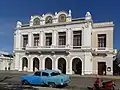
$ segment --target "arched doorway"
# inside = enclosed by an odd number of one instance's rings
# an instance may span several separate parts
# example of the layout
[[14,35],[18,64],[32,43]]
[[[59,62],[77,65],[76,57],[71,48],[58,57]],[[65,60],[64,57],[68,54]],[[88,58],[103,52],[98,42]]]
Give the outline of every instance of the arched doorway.
[[50,58],[46,58],[45,61],[45,69],[52,69],[52,60]]
[[38,71],[39,69],[39,59],[35,57],[33,60],[33,71]]
[[72,69],[74,73],[74,74],[78,74],[81,75],[82,73],[82,61],[78,58],[74,58],[72,62]]
[[58,69],[60,69],[62,73],[66,74],[66,60],[63,58],[59,58],[58,61]]
[[28,59],[25,57],[23,57],[22,60],[22,69],[23,71],[27,71],[28,65]]

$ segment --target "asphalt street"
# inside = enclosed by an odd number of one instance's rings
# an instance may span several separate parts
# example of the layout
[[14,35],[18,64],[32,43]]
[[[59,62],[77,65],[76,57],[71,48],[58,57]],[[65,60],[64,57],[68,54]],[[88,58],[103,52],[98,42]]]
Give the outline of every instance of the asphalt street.
[[[86,86],[91,86],[95,80],[95,78],[94,77],[90,77],[78,76],[70,76],[71,80],[71,84],[70,82],[69,86],[66,87],[61,89],[60,90],[64,89],[65,90],[67,89],[72,90],[88,90],[86,88],[88,87]],[[5,83],[9,84],[20,85],[20,76],[21,76],[26,74],[28,73],[19,73],[4,72],[0,72],[0,83]],[[109,79],[103,78],[102,77],[103,81],[114,80],[115,84],[116,82],[116,87],[119,88],[120,88],[120,79]],[[41,90],[52,90],[54,89],[46,88],[48,89],[40,87],[38,87],[43,89]],[[32,74],[33,73],[29,73],[28,74]],[[58,88],[56,89],[59,90]]]

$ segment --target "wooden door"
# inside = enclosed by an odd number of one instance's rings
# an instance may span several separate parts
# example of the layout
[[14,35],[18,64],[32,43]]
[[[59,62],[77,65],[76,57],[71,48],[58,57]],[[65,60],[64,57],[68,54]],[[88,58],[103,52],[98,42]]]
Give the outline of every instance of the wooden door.
[[106,63],[104,62],[98,62],[98,75],[104,75],[104,71],[105,73],[106,71],[105,67],[106,69]]

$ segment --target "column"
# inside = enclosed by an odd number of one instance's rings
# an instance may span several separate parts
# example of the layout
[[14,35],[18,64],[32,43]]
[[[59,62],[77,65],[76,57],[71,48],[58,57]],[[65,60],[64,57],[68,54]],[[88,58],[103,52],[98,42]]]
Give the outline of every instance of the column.
[[84,70],[84,74],[92,74],[92,57],[91,59],[92,56],[90,52],[85,52],[85,57],[84,55],[85,59],[84,62],[85,60],[84,66],[85,64]]
[[57,36],[57,32],[58,31],[54,30],[52,32],[52,44],[53,46],[57,46],[57,40],[58,40]]
[[28,71],[33,72],[33,61],[30,57],[29,59],[29,66],[30,70]]
[[55,60],[54,64],[53,62],[55,70],[58,70],[58,59],[57,58],[53,59]]
[[67,57],[68,63],[68,69],[67,74],[73,74],[72,71],[72,58],[71,57]]
[[44,41],[45,43],[44,38],[44,31],[41,31],[40,40],[41,43],[40,44],[41,47],[44,46]]
[[31,32],[29,32],[28,37],[28,47],[32,47],[33,40],[33,36]]
[[19,63],[19,71],[22,71],[22,60],[20,58]]
[[20,56],[19,58],[19,53],[15,53],[15,59],[14,57],[15,65],[15,70],[19,70],[19,62],[20,58],[19,60]]
[[28,63],[27,71],[30,71],[30,61],[29,57],[27,57]]
[[69,71],[69,66],[68,68],[69,63],[68,62],[68,58],[66,61],[66,74],[70,74]]
[[41,70],[44,70],[45,68],[45,59],[44,61],[42,57],[41,64]]

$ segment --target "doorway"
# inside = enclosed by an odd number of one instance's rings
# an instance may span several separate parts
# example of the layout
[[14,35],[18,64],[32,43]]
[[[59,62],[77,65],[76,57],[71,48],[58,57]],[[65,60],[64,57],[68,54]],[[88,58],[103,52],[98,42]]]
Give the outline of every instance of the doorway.
[[58,61],[58,69],[61,70],[62,73],[66,74],[66,60],[63,58],[59,58]]
[[98,75],[106,75],[106,62],[98,62]]

